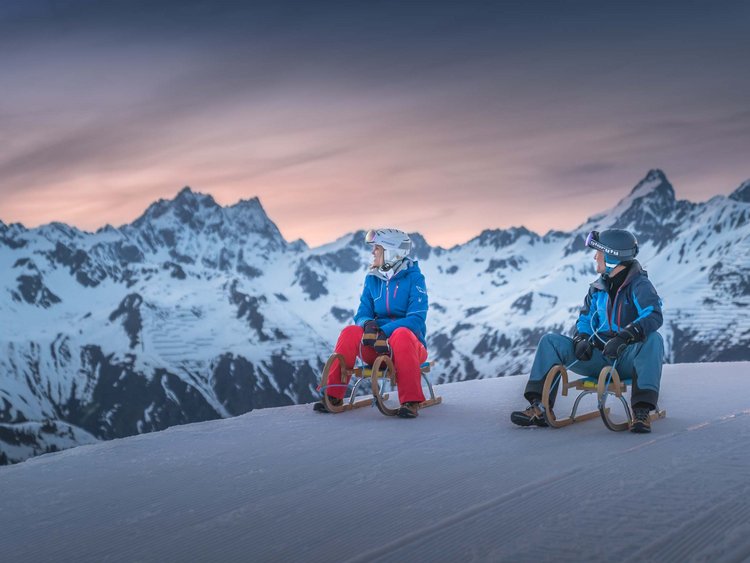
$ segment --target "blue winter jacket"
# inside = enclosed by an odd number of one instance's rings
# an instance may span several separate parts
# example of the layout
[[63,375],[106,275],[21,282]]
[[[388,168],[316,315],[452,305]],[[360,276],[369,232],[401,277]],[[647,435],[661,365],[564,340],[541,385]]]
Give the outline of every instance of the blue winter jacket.
[[638,262],[635,260],[612,303],[601,277],[591,284],[576,325],[578,333],[593,335],[597,334],[600,338],[594,338],[594,343],[601,345],[621,329],[631,324],[637,325],[642,331],[644,338],[659,328],[663,321],[660,299],[652,283]]
[[371,271],[366,277],[358,309],[354,319],[356,325],[363,326],[369,320],[375,319],[383,332],[389,337],[398,327],[406,327],[415,334],[422,344],[426,346],[426,319],[428,308],[428,298],[425,281],[417,262],[411,262],[408,267],[395,273],[390,280],[385,280],[377,270]]

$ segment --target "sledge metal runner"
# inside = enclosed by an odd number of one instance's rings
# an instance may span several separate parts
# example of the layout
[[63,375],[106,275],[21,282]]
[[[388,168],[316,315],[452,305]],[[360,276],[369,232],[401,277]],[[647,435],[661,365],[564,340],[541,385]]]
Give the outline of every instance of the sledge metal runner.
[[[390,356],[386,355],[378,356],[372,365],[360,365],[350,369],[345,367],[344,357],[335,353],[330,356],[322,371],[320,388],[324,405],[333,414],[368,406],[377,406],[381,413],[387,416],[395,416],[398,411],[398,401],[393,405],[389,404],[390,395],[396,388],[396,371]],[[325,389],[333,384],[326,385],[330,368],[335,360],[338,360],[342,376],[341,383],[334,385],[348,386],[345,382],[349,376],[356,380],[349,396],[338,406],[331,403]],[[433,387],[426,374],[430,372],[432,362],[424,362],[420,367],[421,375],[427,386],[430,397],[418,405],[420,409],[442,403],[442,397],[436,396]],[[360,385],[369,378],[372,389],[372,397],[364,397],[357,399],[357,391]],[[390,393],[385,390],[389,385]]]
[[[622,431],[630,429],[633,422],[633,418],[630,407],[624,395],[627,391],[627,385],[621,379],[614,365],[604,367],[597,378],[591,377],[586,377],[569,382],[566,367],[559,364],[553,366],[546,375],[542,393],[542,402],[545,420],[550,427],[558,428],[600,416],[607,428],[613,431]],[[570,415],[561,419],[556,418],[550,404],[551,395],[559,384],[562,396],[567,396],[569,388],[580,391],[574,402]],[[606,405],[607,399],[611,394],[620,400],[626,417],[626,421],[616,422],[611,418],[611,409]],[[581,400],[586,396],[592,394],[597,394],[597,410],[581,414],[577,413]],[[651,421],[666,417],[666,411],[657,407],[650,415]]]

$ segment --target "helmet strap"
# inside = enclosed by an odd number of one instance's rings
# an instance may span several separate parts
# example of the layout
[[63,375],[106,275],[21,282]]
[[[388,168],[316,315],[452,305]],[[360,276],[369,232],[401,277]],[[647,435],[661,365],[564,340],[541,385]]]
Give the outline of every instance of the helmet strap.
[[397,269],[399,265],[403,262],[403,258],[402,258],[393,263],[385,263],[379,268],[381,272],[386,272],[388,271]]

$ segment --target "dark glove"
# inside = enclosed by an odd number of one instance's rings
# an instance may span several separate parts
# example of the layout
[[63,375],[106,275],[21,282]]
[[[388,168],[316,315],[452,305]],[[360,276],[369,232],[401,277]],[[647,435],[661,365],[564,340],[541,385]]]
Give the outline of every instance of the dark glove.
[[643,333],[639,326],[631,324],[624,328],[609,340],[604,347],[603,354],[606,358],[614,359],[620,356],[625,350],[629,344],[643,339]]
[[378,333],[377,338],[373,346],[375,350],[378,355],[389,354],[390,352],[390,347],[388,343],[388,339],[385,333],[381,329]]
[[573,340],[575,357],[581,361],[587,361],[591,359],[593,354],[593,346],[590,340],[590,335],[586,334],[582,334],[578,333]]
[[362,344],[366,346],[374,346],[378,336],[379,328],[378,324],[376,320],[368,320],[364,325],[364,333],[362,337]]

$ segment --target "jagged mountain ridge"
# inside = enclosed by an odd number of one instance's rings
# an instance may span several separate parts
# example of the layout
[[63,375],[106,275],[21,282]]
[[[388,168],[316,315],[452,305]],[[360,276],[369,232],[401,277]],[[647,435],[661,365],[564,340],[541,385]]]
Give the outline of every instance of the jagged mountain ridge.
[[[210,197],[185,188],[172,200],[159,200],[129,225],[86,233],[58,222],[35,229],[0,223],[0,313],[6,321],[0,327],[0,443],[7,463],[56,447],[158,430],[176,424],[240,414],[251,409],[313,400],[318,373],[338,334],[354,313],[369,257],[362,232],[350,233],[329,244],[311,250],[301,240],[289,244],[255,198],[222,208]],[[569,332],[588,283],[595,278],[592,258],[582,243],[588,231],[612,226],[634,229],[641,243],[640,259],[665,301],[664,334],[671,363],[750,359],[750,261],[750,181],[727,197],[717,196],[704,203],[679,202],[663,171],[653,170],[613,209],[591,218],[571,233],[553,231],[541,236],[522,227],[485,231],[467,243],[447,249],[432,246],[414,233],[414,254],[426,276],[431,300],[428,328],[429,355],[439,362],[433,377],[440,382],[526,373],[539,337],[549,330]]]

